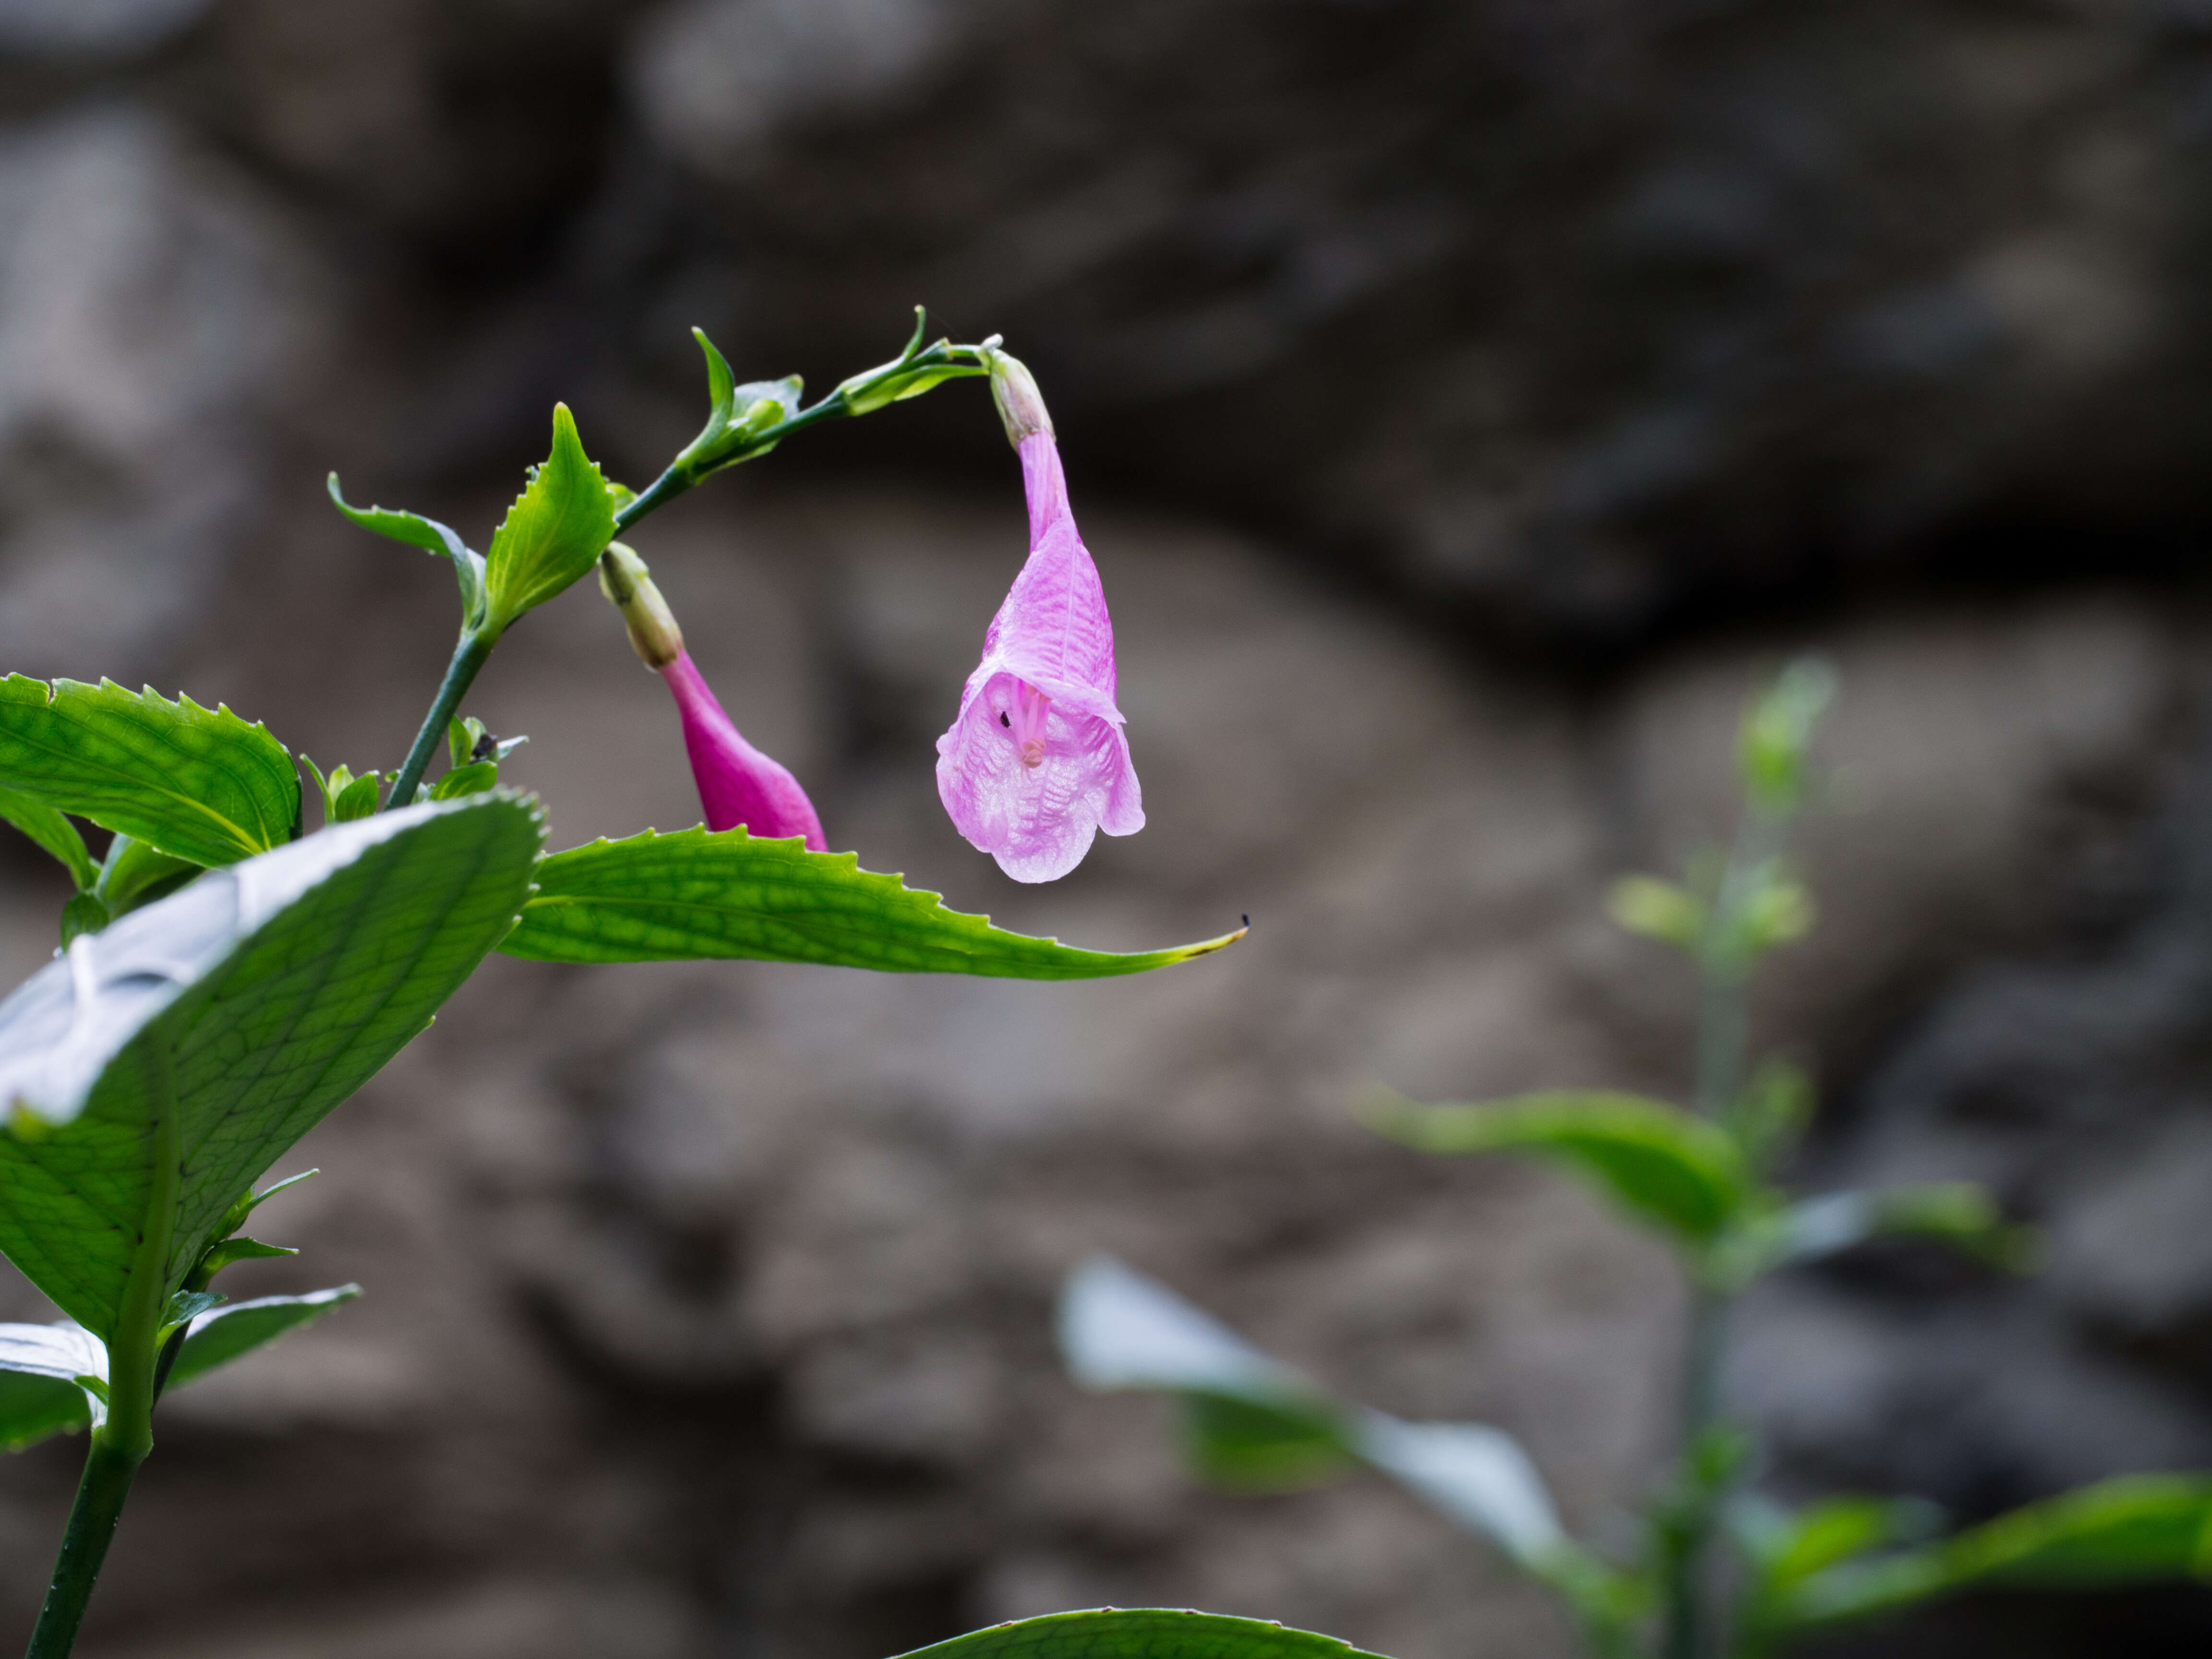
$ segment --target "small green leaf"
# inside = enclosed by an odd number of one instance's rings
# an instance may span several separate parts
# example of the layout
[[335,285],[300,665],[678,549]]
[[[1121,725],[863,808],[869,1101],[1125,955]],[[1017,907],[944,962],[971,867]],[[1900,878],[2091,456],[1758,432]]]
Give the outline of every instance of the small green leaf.
[[472,717],[455,717],[447,722],[448,767],[456,768],[467,764],[478,758],[475,751],[479,742],[486,734],[486,729],[482,721]]
[[1845,1495],[1815,1503],[1791,1515],[1755,1498],[1739,1499],[1731,1514],[1734,1528],[1756,1569],[1751,1591],[1754,1599],[1769,1598],[1814,1573],[1895,1544],[1926,1539],[1940,1522],[1942,1511],[1924,1500]]
[[1623,878],[1612,887],[1608,908],[1614,921],[1627,931],[1694,952],[1698,949],[1708,918],[1705,904],[1683,887],[1655,878],[1639,875]]
[[64,905],[59,923],[60,945],[64,951],[78,937],[99,933],[107,926],[111,919],[106,906],[94,893],[80,892],[72,896]]
[[1768,1631],[1784,1633],[1902,1607],[1936,1595],[1984,1583],[2072,1588],[2202,1577],[2212,1571],[2212,1478],[2145,1475],[2112,1480],[2020,1509],[1942,1541],[1868,1560],[1850,1560],[1808,1575],[1769,1601],[1762,1613]]
[[92,887],[98,872],[81,834],[61,811],[34,799],[0,790],[0,818],[4,818],[66,866],[80,891]]
[[1969,1182],[1917,1184],[1881,1191],[1836,1193],[1802,1200],[1761,1224],[1770,1241],[1762,1267],[1820,1258],[1881,1237],[1918,1237],[1944,1243],[1996,1268],[2018,1272],[2032,1265],[2034,1241],[2032,1231],[2007,1222],[1986,1189]]
[[733,410],[736,384],[733,374],[726,360],[701,328],[694,327],[691,332],[704,354],[708,378],[711,409],[727,416]]
[[1803,793],[1809,747],[1819,719],[1836,694],[1834,670],[1822,659],[1807,656],[1790,664],[1770,689],[1753,702],[1745,715],[1739,742],[1739,764],[1746,792],[1756,807],[1771,814],[1796,809]]
[[349,780],[337,795],[333,806],[333,822],[348,823],[375,816],[380,803],[383,781],[373,771]]
[[222,1304],[226,1299],[222,1294],[208,1290],[181,1290],[170,1296],[162,1314],[161,1322],[164,1328],[187,1322]]
[[131,836],[118,833],[111,842],[94,891],[111,917],[118,916],[166,896],[202,872],[203,866],[167,854]]
[[361,1296],[361,1286],[350,1284],[299,1296],[273,1296],[228,1305],[201,1316],[193,1323],[169,1376],[168,1387],[174,1390]]
[[901,1659],[1375,1659],[1335,1638],[1290,1628],[1273,1623],[1184,1610],[1101,1608],[1045,1615],[988,1627],[916,1650]]
[[483,626],[495,635],[526,611],[563,591],[590,569],[615,532],[614,506],[600,469],[586,457],[568,406],[556,404],[549,459],[532,471],[528,483],[493,538],[486,562],[486,609]]
[[452,562],[461,597],[465,628],[479,624],[484,610],[486,561],[468,547],[458,533],[443,524],[411,513],[382,508],[356,509],[342,498],[337,474],[334,471],[327,479],[328,494],[341,512],[361,527],[448,559]]
[[538,868],[538,889],[501,951],[542,962],[605,963],[702,958],[750,958],[843,965],[888,971],[951,973],[1047,980],[1082,979],[1141,972],[1189,960],[1233,944],[1243,932],[1163,951],[1124,954],[1085,951],[994,927],[987,918],[946,909],[935,893],[907,889],[898,876],[860,871],[854,855],[808,853],[799,839],[755,840],[742,829],[714,833],[696,829],[665,836],[651,830],[618,842],[603,841],[549,856]]
[[496,787],[499,769],[497,762],[488,759],[456,767],[446,773],[431,789],[431,799],[443,800],[489,790]]
[[209,1246],[188,1278],[188,1287],[194,1280],[203,1285],[228,1266],[240,1260],[278,1258],[299,1255],[297,1248],[272,1245],[245,1236],[234,1236]]
[[[245,1190],[271,1162],[411,1040],[508,927],[524,897],[543,830],[533,805],[497,793],[394,813],[320,832],[230,870],[219,871],[75,944],[0,1005],[0,1100],[10,1132],[0,1137],[0,1249],[64,1311],[100,1335],[112,1330],[151,1192],[160,1101],[174,1098],[175,1135],[185,1150],[178,1188],[163,1295],[181,1286]],[[157,1055],[173,1055],[173,1093],[159,1084]]]
[[1544,1091],[1486,1104],[1419,1107],[1386,1092],[1373,1097],[1363,1115],[1381,1133],[1420,1151],[1443,1155],[1519,1151],[1555,1159],[1592,1182],[1631,1214],[1699,1244],[1711,1242],[1735,1218],[1753,1188],[1736,1145],[1721,1128],[1671,1105],[1638,1097],[1606,1092]]
[[0,683],[0,788],[137,838],[176,858],[210,866],[228,864],[283,844],[293,837],[301,817],[300,782],[289,752],[259,724],[250,725],[222,706],[211,712],[186,699],[171,702],[149,689],[135,695],[108,680],[95,686],[61,678],[52,684],[13,674]]

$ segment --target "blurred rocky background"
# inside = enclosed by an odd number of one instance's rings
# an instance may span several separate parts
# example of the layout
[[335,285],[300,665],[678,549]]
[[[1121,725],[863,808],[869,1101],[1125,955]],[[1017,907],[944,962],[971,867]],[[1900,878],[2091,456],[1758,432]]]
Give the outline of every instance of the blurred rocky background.
[[[1425,1164],[1352,1127],[1346,1103],[1370,1079],[1441,1097],[1560,1083],[1680,1089],[1690,1000],[1680,966],[1601,920],[1613,873],[1671,864],[1728,827],[1735,710],[1789,649],[1818,644],[1843,670],[1833,802],[1806,838],[1823,927],[1778,962],[1762,1024],[1825,1083],[1808,1182],[1974,1176],[2045,1231],[2044,1271],[2016,1283],[1901,1252],[1771,1285],[1747,1312],[1731,1388],[1774,1437],[1776,1490],[1923,1492],[1966,1517],[2103,1474],[2212,1463],[2212,772],[2199,537],[2212,512],[2212,9],[2192,0],[0,0],[0,665],[221,697],[322,763],[395,763],[445,658],[451,584],[434,562],[339,523],[321,479],[487,533],[563,397],[611,471],[641,484],[700,417],[695,322],[747,374],[835,380],[895,350],[917,301],[958,337],[1002,331],[1048,390],[1115,611],[1151,826],[1051,890],[1017,890],[955,836],[934,802],[930,749],[1023,544],[1014,465],[972,386],[819,434],[679,503],[637,538],[739,721],[810,782],[835,842],[1017,926],[1127,947],[1255,925],[1237,951],[1160,977],[1085,988],[896,980],[744,964],[574,971],[496,961],[407,1056],[286,1161],[328,1171],[269,1213],[303,1258],[233,1270],[239,1292],[362,1280],[361,1305],[172,1403],[83,1648],[89,1659],[878,1659],[988,1620],[1095,1602],[1188,1603],[1314,1626],[1404,1659],[1565,1654],[1546,1604],[1399,1494],[1370,1485],[1255,1502],[1193,1490],[1152,1402],[1079,1395],[1051,1352],[1053,1288],[1090,1251],[1118,1252],[1346,1392],[1403,1414],[1487,1419],[1524,1437],[1580,1526],[1617,1537],[1667,1423],[1679,1291],[1668,1262],[1562,1181],[1505,1163]],[[474,700],[550,802],[557,842],[696,818],[669,709],[587,586],[517,630]],[[1840,1652],[2202,1653],[2212,1606],[2173,1593],[1979,1600],[1887,1628]],[[0,1618],[27,1625],[75,1473],[67,1443],[0,1468]],[[20,975],[50,950],[59,878],[15,842],[0,849],[0,956]]]

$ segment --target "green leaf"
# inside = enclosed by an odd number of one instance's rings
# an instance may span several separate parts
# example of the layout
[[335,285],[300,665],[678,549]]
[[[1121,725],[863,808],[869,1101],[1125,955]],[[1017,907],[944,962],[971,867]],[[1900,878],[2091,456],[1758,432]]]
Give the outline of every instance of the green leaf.
[[162,853],[131,836],[118,833],[112,838],[94,890],[110,917],[118,916],[170,894],[203,872],[203,866]]
[[1935,1505],[1919,1499],[1845,1495],[1816,1503],[1792,1514],[1756,1498],[1742,1498],[1732,1507],[1731,1522],[1756,1570],[1753,1589],[1753,1597],[1770,1597],[1814,1573],[1892,1545],[1925,1538],[1934,1530],[1941,1514]]
[[283,844],[294,836],[301,819],[301,786],[289,752],[261,725],[246,723],[224,707],[209,712],[187,698],[171,702],[149,689],[135,695],[108,680],[95,686],[61,678],[52,684],[13,674],[0,683],[0,788],[135,837],[173,857],[206,866],[225,865]]
[[34,799],[0,790],[0,818],[4,818],[66,866],[80,891],[92,887],[98,872],[81,834],[61,811]]
[[355,509],[343,500],[337,474],[333,471],[327,479],[328,494],[341,512],[361,527],[448,559],[453,564],[462,601],[465,627],[473,628],[482,621],[484,608],[486,560],[469,548],[459,535],[447,526],[413,513],[380,508]]
[[243,1235],[222,1239],[208,1247],[186,1281],[204,1284],[228,1266],[240,1260],[278,1258],[299,1255],[297,1248],[272,1245]]
[[352,822],[374,816],[379,807],[383,781],[373,771],[349,780],[337,795],[333,805],[333,821],[341,823]]
[[495,635],[529,610],[562,592],[589,570],[615,533],[614,508],[604,475],[585,453],[571,414],[564,404],[555,405],[552,442],[548,459],[532,471],[530,480],[493,538],[486,562],[486,609],[483,626]]
[[361,1286],[350,1284],[299,1296],[271,1296],[219,1308],[195,1318],[169,1376],[168,1389],[179,1388],[296,1328],[318,1319],[362,1294]]
[[1186,961],[1232,944],[1243,932],[1169,950],[1126,954],[1085,951],[994,927],[987,918],[946,909],[935,893],[907,889],[898,876],[860,871],[854,854],[811,854],[799,839],[753,840],[741,829],[718,833],[696,829],[665,835],[650,830],[619,842],[602,841],[550,856],[538,869],[538,890],[501,950],[527,959],[576,963],[740,957],[852,966],[887,971],[940,972],[1047,980],[1081,979],[1140,972]]
[[1819,719],[1836,693],[1836,674],[1823,659],[1805,656],[1790,664],[1771,688],[1753,702],[1745,716],[1739,739],[1739,767],[1747,793],[1756,807],[1770,814],[1794,811],[1802,798],[1811,740]]
[[105,905],[94,893],[79,891],[64,902],[60,919],[59,933],[61,947],[65,950],[78,936],[96,933],[103,930],[112,919]]
[[1769,1240],[1761,1267],[1817,1259],[1881,1237],[1919,1237],[1943,1243],[2000,1269],[2021,1272],[2031,1265],[2033,1250],[2033,1231],[2008,1223],[1986,1190],[1970,1182],[1918,1184],[1881,1191],[1837,1193],[1802,1200],[1760,1225]]
[[99,1340],[71,1321],[53,1325],[0,1324],[0,1449],[17,1451],[59,1432],[74,1432],[90,1425],[94,1412],[79,1377],[105,1378],[107,1356]]
[[1617,880],[1609,895],[1608,909],[1615,922],[1627,931],[1693,952],[1698,948],[1709,916],[1705,902],[1680,885],[1649,876],[1633,875]]
[[2017,1510],[1940,1542],[1866,1561],[1850,1561],[1808,1576],[1771,1601],[1763,1615],[1771,1631],[1790,1632],[1886,1611],[1969,1585],[1992,1583],[2074,1588],[2200,1577],[2212,1571],[2212,1477],[2144,1475],[2112,1480]]
[[1735,1218],[1752,1193],[1752,1183],[1734,1140],[1715,1125],[1663,1103],[1626,1094],[1547,1091],[1486,1104],[1419,1107],[1383,1092],[1373,1097],[1363,1115],[1377,1132],[1418,1150],[1442,1155],[1520,1151],[1554,1159],[1593,1182],[1629,1213],[1700,1244],[1712,1241]]
[[493,789],[497,782],[499,768],[497,762],[488,759],[453,768],[447,772],[431,789],[431,799],[443,800]]
[[182,1155],[162,1294],[179,1287],[255,1176],[416,1035],[507,929],[524,898],[543,830],[534,805],[497,793],[393,813],[331,829],[203,879],[76,944],[0,1005],[0,1098],[11,1133],[0,1136],[0,1249],[63,1310],[104,1338],[111,1334],[155,1180],[161,1054],[173,1055],[176,1139]]
[[1184,1610],[1101,1608],[1045,1615],[988,1627],[916,1650],[902,1659],[1372,1659],[1368,1656],[1335,1638],[1267,1622]]

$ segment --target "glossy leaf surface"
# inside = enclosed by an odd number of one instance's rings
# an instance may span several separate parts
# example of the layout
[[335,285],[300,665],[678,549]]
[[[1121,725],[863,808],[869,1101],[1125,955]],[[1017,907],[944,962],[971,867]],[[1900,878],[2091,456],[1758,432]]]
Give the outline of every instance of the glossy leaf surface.
[[1367,1659],[1363,1651],[1335,1638],[1262,1621],[1176,1609],[1097,1609],[1050,1614],[988,1627],[916,1650],[904,1659]]
[[0,1097],[13,1132],[0,1137],[0,1247],[54,1303],[98,1334],[108,1332],[151,1191],[155,1055],[172,1054],[183,1170],[167,1278],[176,1289],[255,1176],[416,1035],[504,932],[524,898],[542,830],[534,807],[513,797],[490,794],[342,825],[202,879],[83,939],[0,1004]]
[[149,689],[136,695],[107,680],[96,686],[64,679],[47,684],[15,674],[0,682],[0,789],[127,834],[171,856],[204,866],[227,865],[286,843],[301,821],[299,777],[288,751],[261,725],[247,723],[225,708],[206,710],[186,698],[172,702]]
[[1417,1150],[1444,1155],[1521,1151],[1556,1161],[1592,1182],[1631,1214],[1696,1243],[1709,1242],[1733,1220],[1750,1191],[1749,1179],[1734,1141],[1716,1126],[1664,1103],[1619,1093],[1556,1091],[1535,1093],[1486,1104],[1419,1107],[1393,1097],[1377,1097],[1364,1115],[1377,1131]]
[[860,871],[854,854],[810,854],[799,839],[755,840],[741,829],[714,833],[696,829],[668,835],[650,831],[618,842],[602,842],[549,856],[538,871],[538,889],[502,951],[534,960],[588,963],[707,958],[750,958],[841,965],[888,971],[948,973],[1047,980],[1084,979],[1141,972],[1189,960],[1233,943],[1241,933],[1164,951],[1128,954],[1085,951],[997,928],[985,917],[949,910],[934,893],[907,889],[898,876]]
[[58,1432],[80,1430],[92,1422],[93,1407],[77,1377],[106,1378],[106,1358],[103,1345],[79,1325],[65,1322],[58,1324],[0,1324],[0,1449],[16,1451]]
[[551,448],[546,461],[538,466],[493,538],[486,559],[486,626],[498,631],[525,612],[563,591],[590,569],[615,532],[614,506],[605,477],[585,453],[573,417],[564,404],[555,409]]

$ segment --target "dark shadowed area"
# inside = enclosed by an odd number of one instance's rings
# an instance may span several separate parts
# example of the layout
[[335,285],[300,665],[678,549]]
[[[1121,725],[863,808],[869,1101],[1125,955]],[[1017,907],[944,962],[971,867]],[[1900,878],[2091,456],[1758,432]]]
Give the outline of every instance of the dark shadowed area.
[[[1763,1287],[1742,1321],[1730,1397],[1772,1436],[1776,1492],[1917,1492],[1966,1519],[2106,1474],[2212,1467],[2212,757],[2203,544],[2212,508],[2212,14],[2197,0],[0,0],[0,670],[152,685],[233,708],[324,765],[396,766],[451,647],[452,580],[439,563],[342,522],[322,482],[488,536],[563,398],[611,475],[642,486],[702,416],[695,323],[750,378],[802,372],[817,392],[897,350],[918,301],[957,338],[1002,331],[1048,395],[1120,640],[1122,699],[1151,823],[1048,889],[1017,888],[945,822],[932,751],[1024,544],[1018,470],[977,384],[808,434],[657,516],[635,537],[738,723],[807,782],[835,846],[1022,929],[1127,949],[1255,927],[1236,950],[1158,975],[1090,986],[903,979],[747,963],[558,969],[497,958],[398,1063],[278,1166],[326,1171],[264,1214],[301,1258],[233,1269],[234,1296],[360,1280],[363,1302],[170,1402],[80,1651],[96,1659],[878,1659],[988,1620],[1095,1603],[1193,1605],[1321,1628],[1399,1659],[1547,1659],[1571,1650],[1550,1606],[1481,1549],[1380,1483],[1254,1501],[1192,1486],[1156,1401],[1083,1395],[1053,1352],[1051,1297],[1070,1265],[1111,1250],[1348,1394],[1403,1415],[1491,1420],[1522,1437],[1579,1528],[1616,1536],[1664,1441],[1682,1295],[1670,1260],[1573,1185],[1533,1166],[1416,1159],[1352,1121],[1364,1084],[1461,1099],[1552,1084],[1683,1091],[1692,991],[1680,963],[1603,918],[1614,874],[1668,868],[1729,827],[1736,710],[1790,650],[1828,651],[1844,689],[1822,748],[1839,781],[1804,843],[1822,924],[1766,981],[1760,1030],[1823,1081],[1805,1180],[1978,1178],[2044,1236],[2039,1272],[2013,1280],[1911,1251],[1863,1254]],[[519,627],[468,703],[495,732],[531,735],[506,775],[544,793],[558,846],[698,818],[672,708],[587,583]],[[2212,1640],[2212,1595],[1978,1597],[1831,1647],[1832,1655],[2197,1655]],[[0,1466],[0,1641],[29,1625],[76,1472],[67,1441]],[[10,984],[47,958],[66,878],[12,835],[0,848],[0,963]],[[1,1314],[49,1317],[12,1277]]]

